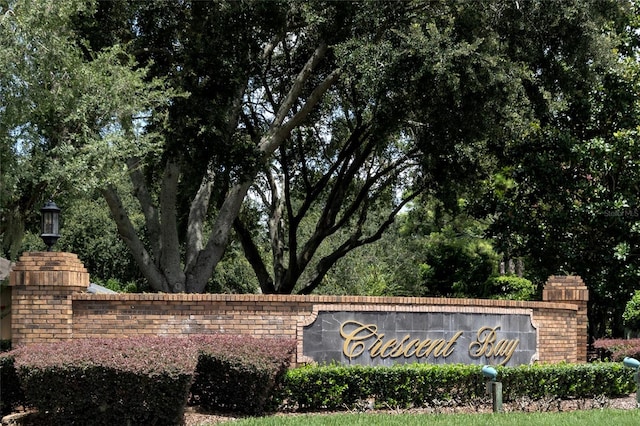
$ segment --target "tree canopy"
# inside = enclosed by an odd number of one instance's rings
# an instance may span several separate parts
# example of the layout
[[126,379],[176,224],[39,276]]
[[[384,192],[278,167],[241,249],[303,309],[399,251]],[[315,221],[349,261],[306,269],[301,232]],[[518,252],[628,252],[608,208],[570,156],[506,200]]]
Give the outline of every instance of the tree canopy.
[[[239,243],[263,293],[310,293],[326,282],[328,272],[357,249],[380,240],[398,215],[426,202],[482,219],[488,224],[488,235],[504,255],[525,257],[536,283],[561,270],[580,273],[596,290],[596,300],[612,300],[629,292],[638,273],[635,264],[637,227],[633,218],[637,194],[635,139],[637,132],[637,13],[633,2],[568,0],[561,2],[526,0],[337,2],[333,1],[198,1],[166,2],[16,0],[1,2],[0,47],[0,129],[2,164],[2,242],[5,253],[16,251],[22,230],[43,197],[100,194],[140,271],[154,291],[204,292],[232,239]],[[453,249],[451,227],[427,245],[432,265]],[[473,254],[494,257],[479,242]],[[616,289],[610,283],[623,277],[626,284]],[[445,288],[433,288],[433,294],[449,294]]]

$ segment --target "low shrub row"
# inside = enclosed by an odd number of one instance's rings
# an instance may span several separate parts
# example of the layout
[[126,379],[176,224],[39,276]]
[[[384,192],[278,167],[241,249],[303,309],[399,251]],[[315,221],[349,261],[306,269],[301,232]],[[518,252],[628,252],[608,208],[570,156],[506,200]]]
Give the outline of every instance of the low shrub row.
[[[94,339],[28,346],[0,355],[1,404],[4,415],[19,405],[33,406],[43,415],[38,424],[90,424],[94,425],[133,424],[175,425],[181,423],[186,402],[210,410],[232,411],[256,415],[266,409],[273,411],[345,409],[361,409],[363,402],[379,407],[403,408],[474,404],[486,397],[486,382],[478,365],[448,365],[414,364],[388,367],[344,366],[337,365],[308,366],[287,370],[294,348],[294,341],[217,335],[181,338]],[[636,389],[632,372],[621,363],[598,362],[586,364],[540,364],[515,367],[497,367],[498,379],[503,385],[503,400],[507,402],[525,398],[530,400],[616,397],[628,395]]]
[[[479,366],[467,365],[442,365],[413,364],[388,367],[342,366],[303,367],[287,371],[283,384],[273,401],[279,403],[278,410],[358,409],[364,401],[375,401],[375,406],[399,408],[427,407],[445,404],[468,404],[485,397],[486,383]],[[619,363],[594,363],[590,364],[545,364],[515,367],[498,367],[498,379],[503,385],[503,401],[508,402],[519,398],[540,399],[569,399],[605,396],[612,397],[627,395],[635,390],[635,383],[631,372]]]
[[[19,404],[35,407],[40,415],[39,424],[81,424],[104,425],[122,424],[141,425],[172,425],[181,424],[186,403],[190,396],[193,403],[199,403],[210,409],[223,409],[255,414],[262,411],[277,380],[287,370],[294,348],[294,341],[257,339],[219,335],[182,338],[91,339],[25,346],[2,355],[0,361],[3,376],[16,376],[25,397],[19,402],[20,395],[2,404],[9,409]],[[4,401],[6,388],[3,381],[1,393]],[[235,386],[242,386],[242,392],[231,391]]]

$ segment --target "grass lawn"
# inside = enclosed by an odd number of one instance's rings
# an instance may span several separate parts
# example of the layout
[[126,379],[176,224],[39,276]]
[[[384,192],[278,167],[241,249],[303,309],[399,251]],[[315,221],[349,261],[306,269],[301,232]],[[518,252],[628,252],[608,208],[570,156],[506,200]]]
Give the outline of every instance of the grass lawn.
[[233,421],[233,426],[342,426],[346,425],[363,426],[412,426],[437,425],[454,426],[463,425],[467,426],[482,425],[500,426],[525,425],[530,426],[545,425],[552,426],[575,425],[585,426],[589,425],[598,426],[602,425],[613,426],[640,425],[640,410],[622,410],[604,409],[602,410],[588,410],[554,413],[526,413],[470,414],[326,414],[273,416],[238,420]]

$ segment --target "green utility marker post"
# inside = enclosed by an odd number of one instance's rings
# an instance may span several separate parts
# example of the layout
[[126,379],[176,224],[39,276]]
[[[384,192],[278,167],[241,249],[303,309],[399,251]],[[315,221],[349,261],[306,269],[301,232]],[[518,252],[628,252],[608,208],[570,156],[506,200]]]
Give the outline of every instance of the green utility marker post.
[[633,376],[636,384],[636,409],[640,404],[640,372],[639,374],[640,363],[637,359],[628,357],[623,358],[623,363],[626,367],[634,369],[635,371]]
[[485,377],[489,379],[487,382],[486,387],[487,394],[491,394],[492,398],[493,412],[497,413],[503,411],[502,404],[502,383],[496,381],[497,375],[496,369],[490,366],[486,365],[482,367],[482,373]]

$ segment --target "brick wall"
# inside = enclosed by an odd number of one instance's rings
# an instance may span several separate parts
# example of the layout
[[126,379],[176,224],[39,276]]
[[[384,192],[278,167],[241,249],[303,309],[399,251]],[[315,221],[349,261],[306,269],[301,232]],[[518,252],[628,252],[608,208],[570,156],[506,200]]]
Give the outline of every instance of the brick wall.
[[580,277],[576,276],[551,276],[547,281],[543,290],[543,301],[554,302],[568,302],[572,304],[576,307],[577,311],[573,318],[563,318],[559,316],[556,324],[561,324],[566,321],[569,328],[564,329],[568,334],[571,330],[575,334],[576,344],[576,359],[580,361],[587,361],[587,355],[588,337],[587,339],[588,327],[587,307],[589,296],[588,289]]
[[389,297],[268,295],[182,294],[90,294],[85,292],[90,280],[88,274],[75,255],[67,253],[25,253],[13,269],[10,281],[12,288],[12,338],[14,346],[65,339],[96,337],[132,337],[142,335],[178,335],[210,333],[246,334],[256,336],[293,338],[298,340],[297,362],[305,361],[302,355],[302,329],[321,311],[380,311],[435,312],[441,310],[450,312],[503,313],[530,313],[533,325],[538,329],[538,360],[542,362],[586,362],[586,306],[588,295],[579,277],[551,277],[545,288],[544,300],[540,302],[464,299]]

